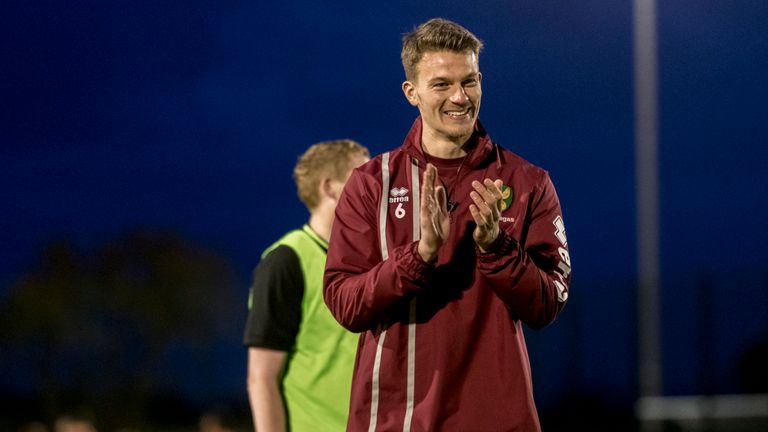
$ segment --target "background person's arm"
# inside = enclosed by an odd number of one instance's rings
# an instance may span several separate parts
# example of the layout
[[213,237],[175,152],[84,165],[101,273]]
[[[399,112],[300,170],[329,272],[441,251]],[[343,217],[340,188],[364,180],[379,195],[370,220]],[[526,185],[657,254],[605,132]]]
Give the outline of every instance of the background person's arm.
[[289,246],[279,246],[265,256],[254,271],[254,280],[251,292],[251,302],[244,334],[244,344],[248,347],[247,372],[247,388],[255,426],[259,432],[283,431],[287,430],[287,408],[280,389],[288,355],[295,343],[301,320],[301,308],[303,296],[303,276],[298,256]]
[[286,432],[286,419],[285,404],[279,387],[283,369],[286,361],[287,353],[282,351],[250,347],[248,351],[248,368],[247,387],[255,430],[259,432]]

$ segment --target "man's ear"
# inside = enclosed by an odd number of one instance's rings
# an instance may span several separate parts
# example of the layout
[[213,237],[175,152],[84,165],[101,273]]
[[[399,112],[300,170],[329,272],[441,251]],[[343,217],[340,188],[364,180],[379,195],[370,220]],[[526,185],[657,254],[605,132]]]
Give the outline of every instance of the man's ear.
[[331,179],[327,177],[325,177],[321,179],[319,186],[321,195],[324,196],[333,198],[334,194],[333,188],[332,186]]
[[413,106],[418,106],[418,97],[416,93],[416,89],[414,84],[410,81],[404,81],[402,84],[402,89],[405,96],[409,103]]
[[321,195],[332,199],[337,202],[340,197],[341,192],[343,188],[343,183],[339,182],[325,176],[321,181],[319,186]]

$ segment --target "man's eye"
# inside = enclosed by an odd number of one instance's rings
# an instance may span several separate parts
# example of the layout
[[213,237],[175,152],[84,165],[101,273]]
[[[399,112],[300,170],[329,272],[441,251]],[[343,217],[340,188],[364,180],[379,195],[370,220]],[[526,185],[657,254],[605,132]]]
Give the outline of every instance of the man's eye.
[[472,80],[468,80],[464,82],[464,86],[470,87],[478,85],[477,84],[477,80],[473,79]]
[[437,83],[433,85],[435,86],[433,87],[438,88],[445,88],[449,85],[446,83]]

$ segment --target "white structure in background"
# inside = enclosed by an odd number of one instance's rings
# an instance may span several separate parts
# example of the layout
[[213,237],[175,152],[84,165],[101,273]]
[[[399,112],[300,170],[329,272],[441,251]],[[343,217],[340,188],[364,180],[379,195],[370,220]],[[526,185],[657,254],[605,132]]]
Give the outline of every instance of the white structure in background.
[[658,166],[658,123],[656,13],[655,0],[634,0],[634,80],[636,187],[638,283],[638,345],[639,392],[641,397],[660,396],[662,389],[662,377],[659,329],[659,281]]
[[635,131],[638,281],[638,373],[639,397],[636,407],[636,414],[642,430],[648,432],[661,430],[662,421],[673,421],[685,430],[696,431],[723,430],[763,430],[768,422],[768,394],[692,396],[663,396],[662,356],[660,346],[660,295],[658,190],[658,109],[656,7],[656,0],[634,0],[634,81]]

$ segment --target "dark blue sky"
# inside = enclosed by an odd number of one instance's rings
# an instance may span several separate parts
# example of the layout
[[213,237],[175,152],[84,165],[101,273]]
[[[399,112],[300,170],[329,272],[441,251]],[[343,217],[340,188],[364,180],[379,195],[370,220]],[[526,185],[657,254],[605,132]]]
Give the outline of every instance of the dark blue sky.
[[[8,284],[35,264],[41,245],[52,237],[67,236],[85,251],[138,226],[175,230],[230,258],[239,272],[245,297],[250,271],[262,250],[281,233],[304,222],[306,213],[296,197],[290,174],[297,156],[311,143],[338,137],[355,138],[377,153],[400,144],[416,113],[401,94],[400,35],[433,15],[458,20],[487,44],[480,58],[484,93],[481,118],[494,140],[550,171],[563,207],[574,269],[571,303],[557,323],[529,338],[539,399],[552,402],[567,390],[584,389],[610,397],[632,398],[635,387],[635,237],[632,74],[632,1],[539,1],[325,2],[174,2],[5,1],[0,16],[0,199],[3,205],[0,245],[0,302]],[[764,1],[659,1],[661,244],[666,392],[675,394],[702,391],[694,368],[712,367],[718,392],[738,391],[734,362],[742,349],[768,334],[765,202],[762,193],[768,185],[768,85],[768,4]],[[222,355],[225,387],[241,392],[245,367],[234,333]],[[706,280],[714,310],[702,311],[696,301]],[[698,355],[704,343],[719,347],[706,366]],[[713,319],[713,334],[701,337],[696,322]]]

